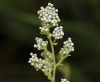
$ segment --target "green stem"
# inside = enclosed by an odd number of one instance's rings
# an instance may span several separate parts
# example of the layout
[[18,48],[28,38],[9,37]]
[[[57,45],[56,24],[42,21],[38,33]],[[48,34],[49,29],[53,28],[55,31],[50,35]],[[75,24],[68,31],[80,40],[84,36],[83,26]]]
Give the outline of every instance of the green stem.
[[51,82],[55,82],[55,78],[56,70],[56,66],[55,68],[56,64],[55,55],[53,43],[50,36],[48,36],[48,38],[50,42],[52,53],[53,57],[53,61],[54,65],[53,73],[52,77],[53,77],[51,81]]
[[55,68],[59,65],[61,65],[61,63],[64,59],[68,57],[68,55],[66,55],[56,64]]

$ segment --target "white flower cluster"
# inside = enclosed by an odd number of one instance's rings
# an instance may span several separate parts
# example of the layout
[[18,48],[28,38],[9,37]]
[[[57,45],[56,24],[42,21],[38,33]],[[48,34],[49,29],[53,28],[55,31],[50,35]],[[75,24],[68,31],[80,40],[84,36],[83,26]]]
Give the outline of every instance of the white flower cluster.
[[43,61],[45,62],[43,66],[42,70],[44,73],[48,78],[49,79],[51,79],[51,76],[53,68],[53,62],[52,62],[47,58],[46,57]]
[[70,82],[65,79],[61,79],[61,82]]
[[73,51],[74,51],[74,46],[73,48],[74,44],[74,42],[73,44],[71,38],[68,38],[68,40],[64,42],[64,44],[63,49],[62,47],[59,53],[59,54],[64,55],[68,54]]
[[48,34],[49,30],[49,28],[45,27],[39,27],[40,31],[41,29],[41,34]]
[[53,26],[58,26],[57,22],[61,22],[60,21],[57,11],[58,12],[57,8],[56,10],[54,6],[53,8],[53,4],[49,3],[48,2],[48,6],[46,8],[42,7],[41,6],[41,10],[38,11],[39,16],[39,20],[40,18],[43,23],[48,23]]
[[30,56],[31,54],[32,58],[30,58],[28,62],[33,66],[37,69],[35,70],[38,70],[42,68],[44,62],[40,57],[38,60],[37,54],[30,53]]
[[60,39],[63,38],[64,34],[63,29],[62,31],[63,27],[61,25],[60,27],[56,27],[53,32],[52,36],[56,39]]
[[43,66],[42,70],[47,77],[48,75],[48,79],[52,78],[51,77],[51,75],[53,67],[53,61],[52,63],[53,58],[51,53],[49,52],[45,52],[45,51],[41,53],[41,56],[45,58],[44,59],[43,61],[45,62]]
[[[28,62],[33,66],[37,69],[35,70],[37,70],[41,69],[44,73],[47,77],[48,75],[48,79],[52,78],[51,77],[52,70],[53,68],[53,64],[52,59],[49,59],[49,58],[50,56],[49,55],[51,55],[49,52],[43,52],[40,54],[45,58],[44,59],[39,58],[38,59],[37,54],[30,53],[31,57],[32,56],[29,60]],[[46,58],[47,57],[44,57],[44,55],[47,56],[48,55],[49,57]]]
[[36,37],[35,39],[37,43],[37,46],[35,43],[34,46],[36,48],[38,48],[38,50],[46,49],[48,44],[48,41],[43,41],[43,39],[41,38]]

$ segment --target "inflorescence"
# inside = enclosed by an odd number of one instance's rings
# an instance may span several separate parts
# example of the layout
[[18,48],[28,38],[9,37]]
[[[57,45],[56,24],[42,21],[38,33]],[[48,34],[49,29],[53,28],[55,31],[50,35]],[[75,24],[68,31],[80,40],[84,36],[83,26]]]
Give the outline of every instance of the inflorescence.
[[38,11],[39,17],[39,18],[42,22],[46,24],[47,23],[48,23],[53,26],[58,26],[58,23],[56,22],[60,22],[60,21],[57,11],[58,13],[58,9],[54,9],[56,8],[52,6],[54,5],[50,3],[48,3],[48,6],[46,8],[42,7],[41,6],[41,10]]
[[[39,19],[42,21],[41,24],[43,26],[39,27],[41,35],[42,34],[47,35],[47,36],[50,42],[51,40],[53,44],[50,45],[53,46],[54,46],[54,43],[55,43],[57,39],[62,39],[64,35],[63,28],[62,26],[58,26],[58,22],[60,22],[60,19],[58,15],[58,9],[55,9],[54,5],[50,3],[48,3],[48,6],[46,8],[42,7],[41,6],[41,10],[38,11],[39,17]],[[40,70],[44,72],[44,74],[49,78],[47,79],[52,80],[53,77],[52,74],[54,70],[55,66],[54,59],[56,58],[53,58],[55,54],[54,54],[47,49],[48,47],[48,41],[43,41],[43,39],[41,38],[36,37],[35,40],[36,40],[36,44],[34,44],[34,48],[37,48],[39,50],[43,50],[43,52],[41,52],[41,56],[44,58],[38,58],[36,52],[34,55],[32,52],[30,53],[31,57],[28,62],[33,66],[37,69],[35,70]],[[71,39],[72,38],[67,38],[69,39],[62,44],[64,44],[60,51],[59,52],[60,57],[61,55],[61,60],[64,57],[68,57],[70,52],[74,51],[74,47],[73,47],[74,45]],[[50,28],[53,27],[56,26],[54,29],[54,30],[51,34],[50,32]],[[70,82],[65,79],[61,79],[61,82]],[[54,40],[53,42],[51,38],[51,37],[55,39]]]

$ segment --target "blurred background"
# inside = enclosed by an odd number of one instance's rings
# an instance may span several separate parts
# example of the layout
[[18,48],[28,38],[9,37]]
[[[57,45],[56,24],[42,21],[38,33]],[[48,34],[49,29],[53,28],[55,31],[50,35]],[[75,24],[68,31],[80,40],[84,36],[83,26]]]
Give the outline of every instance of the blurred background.
[[60,82],[60,78],[66,78],[72,82],[100,82],[100,0],[0,0],[0,82],[42,82],[40,81],[46,82],[50,82],[44,75],[41,71],[36,72],[35,68],[28,64],[28,61],[30,57],[30,52],[32,52],[37,53],[40,58],[40,52],[42,51],[37,51],[39,50],[33,48],[33,46],[35,42],[35,37],[42,37],[46,40],[46,35],[41,35],[40,32],[39,27],[41,26],[41,22],[38,18],[37,11],[40,10],[40,6],[42,6],[46,7],[48,3],[49,2],[53,3],[55,7],[59,10],[59,16],[61,20],[62,21],[58,24],[64,27],[65,36],[62,40],[58,40],[59,44],[55,48],[56,55],[57,53],[63,45],[63,41],[67,40],[69,36],[70,37],[71,37],[75,45],[75,51],[71,53],[71,57],[69,57],[65,60],[64,64],[66,64],[62,67],[58,69],[56,77],[56,82]]

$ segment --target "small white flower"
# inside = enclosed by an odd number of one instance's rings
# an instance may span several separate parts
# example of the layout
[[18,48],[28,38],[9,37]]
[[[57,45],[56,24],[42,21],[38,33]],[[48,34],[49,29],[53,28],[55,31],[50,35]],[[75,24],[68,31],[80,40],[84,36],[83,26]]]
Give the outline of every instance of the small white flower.
[[55,39],[59,39],[63,38],[64,34],[63,29],[62,31],[63,27],[61,25],[60,27],[56,27],[53,32],[52,35]]
[[39,29],[42,31],[39,33],[44,34],[48,34],[49,32],[49,28],[45,27],[40,27]]
[[73,51],[74,51],[74,46],[73,48],[74,44],[74,42],[73,44],[71,38],[68,38],[68,40],[63,42],[64,45],[63,48],[62,47],[59,53],[59,54],[64,55],[68,54]]
[[40,38],[36,37],[35,39],[37,44],[34,44],[34,48],[37,48],[38,50],[42,50],[46,48],[47,48],[48,42],[49,41],[43,41],[42,38]]
[[61,82],[70,82],[65,79],[61,79]]
[[48,2],[48,6],[54,7],[53,6],[53,4],[49,3]]

